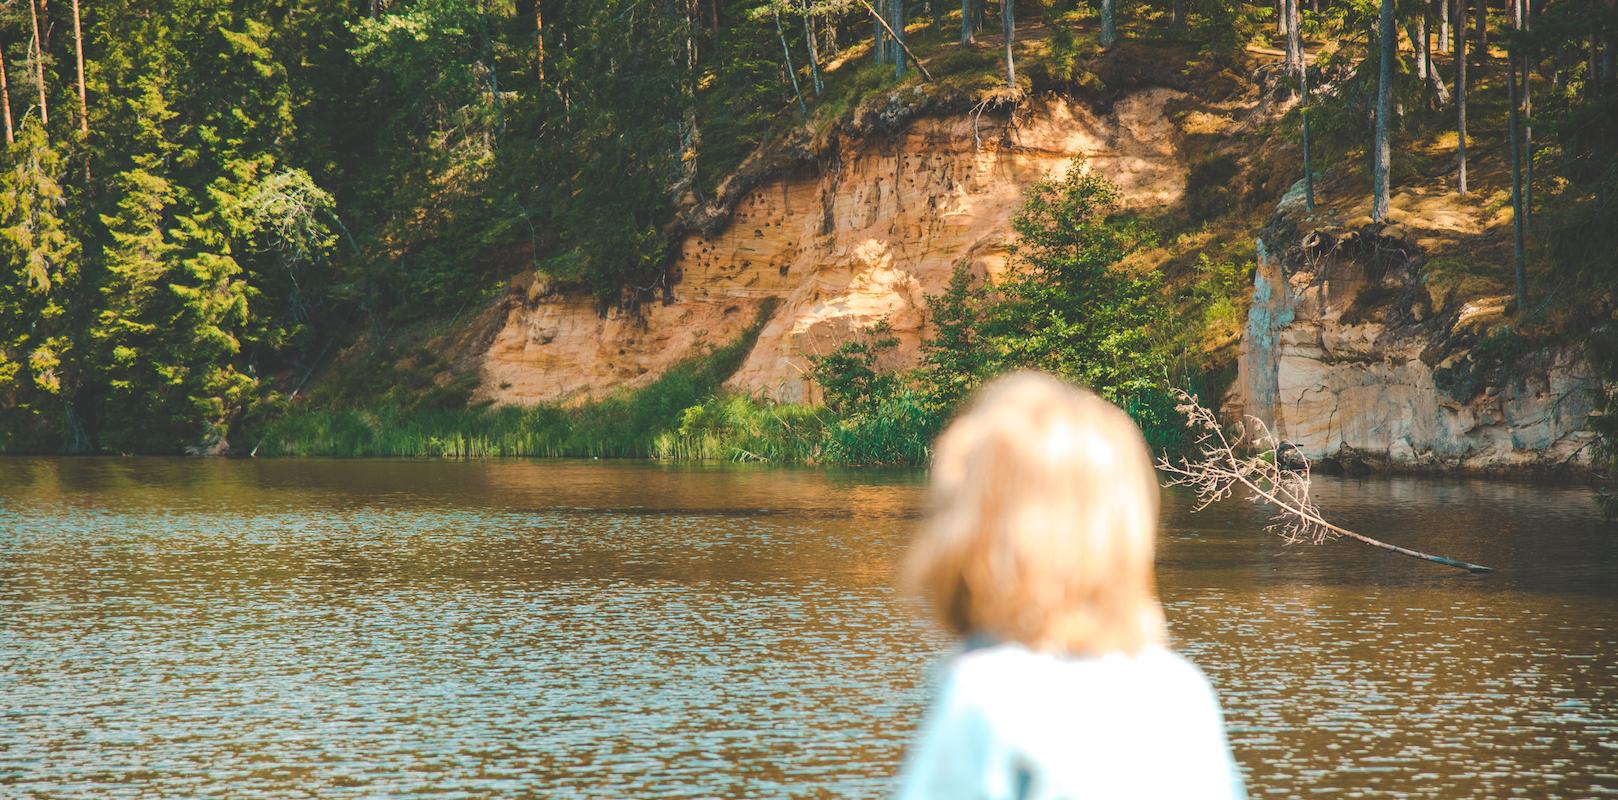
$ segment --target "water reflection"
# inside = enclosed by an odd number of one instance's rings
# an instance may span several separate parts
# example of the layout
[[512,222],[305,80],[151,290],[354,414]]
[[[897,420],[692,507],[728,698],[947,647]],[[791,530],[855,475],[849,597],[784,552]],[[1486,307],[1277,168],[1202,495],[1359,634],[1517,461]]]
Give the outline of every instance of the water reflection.
[[[881,796],[924,699],[926,667],[946,643],[891,591],[891,570],[915,520],[919,475],[589,462],[221,461],[142,459],[0,460],[0,795],[82,797],[124,796],[353,797],[415,793],[461,796]],[[1476,482],[1334,480],[1320,486],[1320,500],[1341,522],[1387,539],[1494,565],[1497,575],[1469,576],[1345,543],[1289,548],[1256,532],[1263,512],[1235,502],[1192,517],[1186,496],[1168,497],[1160,579],[1176,643],[1206,669],[1224,696],[1234,745],[1255,796],[1584,797],[1618,789],[1617,540],[1593,516],[1584,490]]]

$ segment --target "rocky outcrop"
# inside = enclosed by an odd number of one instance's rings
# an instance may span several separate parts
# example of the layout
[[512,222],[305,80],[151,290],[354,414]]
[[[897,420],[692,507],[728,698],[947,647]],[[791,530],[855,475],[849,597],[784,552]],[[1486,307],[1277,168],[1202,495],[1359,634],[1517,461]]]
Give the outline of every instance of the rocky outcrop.
[[926,296],[941,291],[957,263],[989,275],[1004,269],[1009,221],[1028,185],[1064,170],[1077,155],[1121,187],[1126,203],[1139,207],[1173,204],[1183,196],[1186,176],[1171,107],[1183,93],[1155,87],[1126,93],[1099,114],[1083,103],[1053,95],[1023,102],[1010,115],[973,112],[909,120],[900,128],[874,135],[842,136],[814,163],[762,178],[755,176],[722,221],[710,220],[681,241],[670,273],[674,278],[672,302],[602,315],[588,297],[555,292],[534,275],[515,282],[501,310],[503,320],[481,360],[482,396],[500,403],[574,402],[650,382],[676,362],[740,336],[771,297],[774,311],[730,386],[787,400],[814,399],[805,375],[808,355],[829,352],[853,332],[886,318],[900,342],[893,366],[912,364],[927,333]]
[[1312,460],[1348,467],[1490,471],[1579,470],[1588,464],[1593,436],[1584,428],[1594,404],[1595,383],[1577,345],[1531,344],[1516,336],[1503,319],[1510,297],[1455,297],[1430,288],[1423,273],[1424,255],[1395,227],[1349,230],[1327,227],[1301,230],[1294,220],[1302,218],[1300,198],[1294,192],[1284,199],[1261,236],[1254,290],[1238,363],[1238,376],[1224,404],[1228,414],[1256,416]]

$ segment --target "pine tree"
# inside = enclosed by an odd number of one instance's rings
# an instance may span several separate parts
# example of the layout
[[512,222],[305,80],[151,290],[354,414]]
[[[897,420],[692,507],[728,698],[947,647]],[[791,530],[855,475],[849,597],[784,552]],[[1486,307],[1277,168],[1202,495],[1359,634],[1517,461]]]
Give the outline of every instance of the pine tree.
[[73,404],[83,375],[75,326],[80,273],[80,248],[62,215],[67,201],[61,183],[63,160],[47,139],[42,122],[30,120],[22,128],[17,142],[6,150],[7,169],[0,176],[0,264],[6,265],[0,275],[0,413],[0,446],[21,449],[49,449],[52,434],[61,436],[60,450],[77,453],[87,449]]

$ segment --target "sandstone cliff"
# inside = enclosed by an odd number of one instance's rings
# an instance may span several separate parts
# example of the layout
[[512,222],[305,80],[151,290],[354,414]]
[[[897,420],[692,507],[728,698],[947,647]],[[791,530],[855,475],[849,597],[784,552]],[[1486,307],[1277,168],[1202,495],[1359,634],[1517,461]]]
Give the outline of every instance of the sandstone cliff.
[[917,119],[883,135],[843,136],[823,159],[757,180],[739,197],[731,214],[682,240],[672,267],[672,302],[601,315],[587,297],[555,292],[533,275],[518,280],[502,308],[493,340],[481,358],[481,396],[500,403],[575,402],[647,383],[680,360],[741,335],[765,300],[775,298],[774,311],[730,387],[786,400],[813,399],[804,375],[808,355],[829,352],[853,332],[886,317],[901,342],[894,367],[913,362],[927,331],[926,296],[942,289],[955,265],[965,263],[981,274],[994,274],[1005,266],[1008,224],[1026,186],[1064,170],[1077,155],[1121,187],[1125,202],[1138,208],[1174,204],[1185,191],[1186,169],[1173,112],[1181,91],[1150,87],[1123,95],[1100,114],[1084,103],[1053,95],[1024,102],[1011,115],[973,112]]
[[1583,469],[1589,462],[1593,435],[1584,429],[1597,386],[1576,344],[1529,345],[1502,323],[1510,295],[1473,296],[1447,291],[1427,280],[1423,250],[1403,226],[1349,228],[1303,223],[1301,196],[1296,191],[1285,197],[1261,235],[1260,258],[1235,381],[1224,406],[1228,414],[1257,416],[1311,459],[1347,467],[1481,471],[1558,471]]

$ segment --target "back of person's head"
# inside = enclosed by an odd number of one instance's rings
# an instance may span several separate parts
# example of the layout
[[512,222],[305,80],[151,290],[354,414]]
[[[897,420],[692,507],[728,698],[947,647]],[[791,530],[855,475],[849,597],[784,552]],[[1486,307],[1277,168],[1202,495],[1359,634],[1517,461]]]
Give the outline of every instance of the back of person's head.
[[913,548],[906,569],[909,583],[932,601],[941,620],[957,635],[1019,642],[1038,650],[1079,654],[1131,653],[1166,640],[1162,611],[1154,592],[1154,542],[1158,516],[1158,487],[1149,452],[1137,427],[1124,412],[1090,392],[1041,373],[1021,372],[993,380],[937,440],[932,466],[930,516]]

